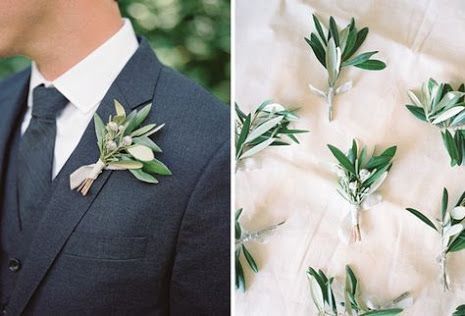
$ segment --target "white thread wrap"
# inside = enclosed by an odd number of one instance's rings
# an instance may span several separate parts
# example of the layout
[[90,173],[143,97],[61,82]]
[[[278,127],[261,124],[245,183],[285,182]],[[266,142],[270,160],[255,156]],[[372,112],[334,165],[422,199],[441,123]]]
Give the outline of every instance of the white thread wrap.
[[447,267],[447,263],[446,258],[447,260],[447,254],[445,249],[438,257],[437,259],[439,266],[440,264],[441,272],[441,280],[443,284],[443,288],[445,292],[446,291],[449,290],[450,286],[450,280]]
[[257,231],[253,231],[249,232],[244,230],[240,239],[236,241],[236,249],[241,246],[241,245],[250,241],[253,241],[264,242],[266,238],[270,236],[273,232],[277,230],[279,226],[284,225],[285,221],[280,222],[280,223],[269,226],[263,229]]
[[74,171],[70,176],[70,186],[71,190],[78,188],[86,179],[90,179],[95,180],[101,173],[105,169],[109,169],[102,160],[99,159],[96,163],[88,165],[83,166]]
[[350,207],[350,214],[352,226],[358,225],[359,223],[359,207],[357,205],[351,204]]
[[351,242],[352,234],[353,227],[359,224],[360,220],[360,210],[367,210],[373,207],[382,202],[382,196],[377,193],[372,193],[365,198],[361,205],[349,204],[349,211],[345,217],[338,231],[338,234],[340,238],[345,244],[349,244]]

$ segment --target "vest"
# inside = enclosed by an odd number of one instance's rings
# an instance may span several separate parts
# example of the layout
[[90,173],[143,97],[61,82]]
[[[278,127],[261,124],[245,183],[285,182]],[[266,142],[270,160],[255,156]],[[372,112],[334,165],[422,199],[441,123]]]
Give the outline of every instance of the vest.
[[[11,132],[6,151],[5,152],[5,162],[4,167],[6,171],[3,179],[0,179],[1,183],[0,187],[2,190],[0,197],[0,301],[0,311],[7,305],[13,291],[17,277],[21,272],[21,268],[25,261],[33,233],[37,225],[40,220],[40,216],[35,216],[34,222],[26,227],[22,225],[18,204],[17,173],[17,153],[21,137],[21,124],[26,106],[24,103],[23,110],[18,117],[14,128]],[[41,212],[40,207],[36,211]]]
[[6,172],[5,176],[2,180],[1,186],[3,190],[2,194],[3,198],[0,205],[0,261],[0,304],[5,305],[8,301],[10,295],[14,287],[14,284],[21,267],[21,261],[24,255],[19,244],[21,237],[18,201],[17,197],[16,164],[16,153],[18,148],[20,136],[19,128],[17,126],[10,139],[8,149],[5,153],[5,164]]

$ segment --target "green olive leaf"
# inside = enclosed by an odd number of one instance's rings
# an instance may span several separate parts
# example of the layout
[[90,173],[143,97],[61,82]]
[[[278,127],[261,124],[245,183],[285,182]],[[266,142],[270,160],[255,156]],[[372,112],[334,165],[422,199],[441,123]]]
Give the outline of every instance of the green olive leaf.
[[114,102],[115,109],[116,111],[116,115],[121,117],[126,118],[126,113],[124,108],[119,101],[115,99]]
[[130,169],[129,171],[139,180],[144,182],[154,184],[158,183],[158,180],[153,176],[147,173],[140,169]]
[[438,231],[438,229],[434,223],[419,211],[415,209],[411,208],[407,208],[406,210],[408,211],[419,219],[427,225],[434,229],[434,230]]
[[135,122],[136,126],[138,126],[140,125],[144,122],[151,110],[152,104],[150,103],[145,106],[139,111],[137,113]]
[[120,161],[116,161],[109,163],[109,166],[114,168],[117,169],[125,170],[126,169],[139,169],[143,167],[144,166],[141,162],[132,160],[122,160]]
[[132,155],[136,160],[140,160],[141,161],[146,162],[154,160],[154,155],[152,151],[149,147],[142,145],[136,144],[132,146],[131,146],[126,149],[128,153]]
[[138,137],[134,137],[133,140],[134,143],[137,144],[143,145],[151,149],[152,151],[157,152],[162,152],[162,149],[154,142],[148,137],[146,136],[142,136]]
[[98,146],[101,152],[103,148],[103,139],[106,132],[106,129],[104,124],[102,120],[98,114],[96,112],[94,115],[94,124],[97,140]]
[[133,137],[141,136],[149,132],[153,129],[155,128],[156,124],[149,124],[147,125],[142,127],[132,132],[131,135]]
[[148,173],[162,175],[167,176],[172,175],[172,174],[168,167],[160,161],[156,159],[154,159],[150,161],[145,161],[143,164],[143,170]]

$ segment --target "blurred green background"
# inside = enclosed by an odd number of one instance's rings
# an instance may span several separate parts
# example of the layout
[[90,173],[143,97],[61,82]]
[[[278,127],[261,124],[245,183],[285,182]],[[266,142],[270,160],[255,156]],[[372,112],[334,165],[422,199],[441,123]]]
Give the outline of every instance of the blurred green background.
[[[120,5],[123,15],[130,18],[137,33],[146,37],[151,44],[160,60],[165,64],[178,70],[200,84],[228,104],[230,99],[230,0],[119,0]],[[29,65],[29,61],[21,57],[0,59],[0,79]]]

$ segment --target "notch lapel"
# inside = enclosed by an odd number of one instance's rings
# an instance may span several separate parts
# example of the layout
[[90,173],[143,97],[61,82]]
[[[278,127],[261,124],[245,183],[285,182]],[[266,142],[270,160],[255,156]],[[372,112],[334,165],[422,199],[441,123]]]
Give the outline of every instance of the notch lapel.
[[[97,146],[93,120],[87,127],[77,147],[55,180],[53,187],[53,194],[33,237],[28,255],[18,278],[8,306],[6,310],[14,315],[18,315],[22,313],[48,271],[73,231],[87,211],[111,175],[111,171],[104,171],[95,181],[88,195],[84,197],[79,192],[69,190],[69,175],[80,166],[93,163],[98,159],[99,153]],[[149,102],[153,99],[155,86],[162,67],[146,40],[141,39],[139,47],[112,85],[98,108],[97,112],[104,120],[114,113],[114,99],[119,100],[128,110]]]

